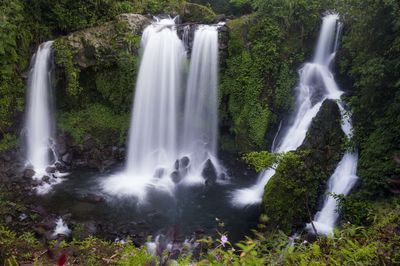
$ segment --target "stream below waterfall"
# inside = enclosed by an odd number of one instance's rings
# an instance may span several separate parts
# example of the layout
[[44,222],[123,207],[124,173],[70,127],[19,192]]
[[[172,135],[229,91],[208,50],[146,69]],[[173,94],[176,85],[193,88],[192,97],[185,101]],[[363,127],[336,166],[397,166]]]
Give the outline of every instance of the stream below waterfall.
[[35,199],[35,203],[43,206],[51,212],[64,216],[71,216],[71,220],[80,223],[90,222],[101,228],[98,233],[111,240],[132,237],[136,239],[142,236],[163,234],[168,237],[183,240],[199,234],[214,235],[219,229],[219,223],[224,222],[223,231],[227,231],[230,240],[235,241],[243,239],[257,225],[259,214],[259,206],[253,206],[246,209],[233,208],[229,203],[230,195],[233,190],[248,186],[255,181],[256,176],[255,172],[242,165],[235,166],[234,175],[231,182],[226,184],[216,184],[208,186],[190,186],[180,185],[176,187],[174,197],[160,190],[150,190],[145,202],[138,204],[133,197],[117,198],[103,193],[98,182],[107,177],[108,173],[100,175],[88,170],[75,171],[62,183],[54,186],[53,190],[48,194],[39,196]]

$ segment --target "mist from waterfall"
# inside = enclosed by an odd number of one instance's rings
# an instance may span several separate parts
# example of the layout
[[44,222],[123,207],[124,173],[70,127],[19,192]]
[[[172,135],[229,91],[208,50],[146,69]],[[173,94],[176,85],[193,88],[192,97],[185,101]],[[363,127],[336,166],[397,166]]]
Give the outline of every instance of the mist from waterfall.
[[180,154],[189,158],[189,171],[183,181],[186,183],[204,183],[204,177],[202,177],[202,171],[209,158],[218,173],[222,171],[216,159],[217,155],[218,117],[218,33],[217,26],[200,25],[195,32],[190,67],[185,101],[183,125],[183,140]]
[[50,41],[40,45],[32,60],[31,68],[29,73],[26,118],[25,124],[26,144],[27,144],[26,151],[27,165],[35,171],[34,179],[41,179],[46,174],[46,169],[51,163],[51,156],[53,141],[53,118],[51,108],[51,51],[52,42]]
[[159,19],[145,29],[142,37],[141,46],[143,50],[137,81],[134,99],[128,145],[127,159],[124,171],[105,180],[102,184],[105,191],[118,196],[133,195],[139,198],[145,197],[147,186],[157,186],[170,192],[173,185],[169,175],[173,170],[174,161],[178,158],[179,139],[178,117],[180,98],[183,92],[183,81],[182,77],[185,60],[185,52],[184,45],[177,35],[174,19]]
[[[322,104],[325,99],[339,99],[343,92],[338,87],[334,79],[330,69],[330,65],[336,53],[338,33],[340,29],[339,16],[336,14],[329,14],[324,16],[314,57],[312,62],[306,63],[299,71],[300,80],[298,85],[295,89],[296,93],[296,106],[295,111],[286,130],[281,130],[283,135],[277,137],[272,148],[272,152],[277,153],[283,153],[296,150],[303,142],[313,119],[317,114]],[[256,184],[249,188],[240,189],[233,192],[232,197],[232,205],[239,207],[244,207],[250,205],[261,203],[264,187],[275,173],[278,165],[276,164],[261,173]]]

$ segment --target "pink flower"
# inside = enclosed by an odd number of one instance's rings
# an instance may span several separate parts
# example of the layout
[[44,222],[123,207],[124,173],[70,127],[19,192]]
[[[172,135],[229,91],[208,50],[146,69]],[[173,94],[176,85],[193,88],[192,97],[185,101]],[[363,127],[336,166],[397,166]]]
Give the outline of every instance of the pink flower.
[[224,246],[225,246],[225,245],[228,241],[228,240],[227,236],[223,235],[222,234],[220,241],[221,239],[221,245]]

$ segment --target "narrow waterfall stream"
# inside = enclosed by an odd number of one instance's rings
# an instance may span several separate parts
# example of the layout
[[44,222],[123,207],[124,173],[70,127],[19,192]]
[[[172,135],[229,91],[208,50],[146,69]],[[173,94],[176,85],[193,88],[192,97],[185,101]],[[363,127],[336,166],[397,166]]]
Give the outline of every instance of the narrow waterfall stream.
[[183,141],[181,149],[181,157],[188,157],[190,164],[187,175],[183,181],[186,183],[204,183],[204,178],[202,175],[203,168],[209,159],[218,174],[223,171],[217,160],[218,113],[218,35],[217,26],[201,25],[195,32],[187,87],[184,111],[183,130]]
[[[348,194],[358,179],[357,173],[358,157],[358,153],[350,148],[345,153],[331,177],[329,178],[327,188],[327,193],[341,194],[345,196]],[[314,233],[314,227],[318,234],[323,234],[327,235],[331,233],[336,222],[340,214],[336,211],[337,207],[337,203],[334,197],[328,194],[325,199],[323,207],[321,211],[317,212],[314,218],[313,225],[309,224],[306,227],[308,231]],[[353,127],[350,115],[346,110],[342,102],[338,101],[338,105],[341,111],[342,123],[342,129],[348,140],[351,140]]]
[[35,172],[34,178],[40,179],[46,174],[46,167],[50,165],[51,160],[50,155],[53,137],[52,126],[52,120],[50,108],[51,83],[50,70],[51,50],[52,42],[47,42],[40,45],[34,57],[32,67],[29,74],[28,89],[28,97],[26,119],[27,151],[27,164],[30,164]]
[[52,173],[48,171],[48,167],[52,167],[57,160],[55,151],[54,128],[54,117],[52,108],[53,102],[51,78],[52,52],[52,41],[48,41],[40,45],[36,53],[33,58],[28,80],[28,91],[26,115],[25,127],[26,147],[26,167],[31,168],[34,172],[33,179],[37,180],[39,184],[35,189],[38,194],[45,194],[51,189],[52,185],[62,182],[61,177],[66,174],[61,174],[57,171]]
[[[330,69],[331,62],[336,52],[337,45],[338,32],[340,28],[339,17],[336,13],[324,16],[318,40],[315,54],[312,62],[305,64],[299,72],[300,78],[299,85],[295,88],[296,92],[296,110],[289,125],[286,130],[283,130],[283,135],[278,137],[272,152],[278,153],[282,153],[296,150],[303,142],[312,120],[317,114],[321,106],[325,99],[333,99],[338,100],[343,93],[338,87],[334,79]],[[240,207],[261,203],[264,187],[275,173],[276,164],[274,166],[265,170],[261,173],[257,182],[254,186],[234,191],[232,195],[232,205]]]

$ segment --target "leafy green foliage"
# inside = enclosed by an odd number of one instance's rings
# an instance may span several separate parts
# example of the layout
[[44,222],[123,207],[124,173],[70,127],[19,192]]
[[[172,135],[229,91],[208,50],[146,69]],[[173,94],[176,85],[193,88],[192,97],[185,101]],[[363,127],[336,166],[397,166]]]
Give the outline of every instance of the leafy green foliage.
[[265,169],[272,166],[274,164],[278,162],[284,155],[281,154],[271,153],[267,151],[262,151],[260,152],[250,152],[243,155],[242,158],[245,161],[249,164],[253,166],[257,172],[260,172]]
[[5,134],[4,136],[3,134],[3,139],[0,140],[0,152],[3,151],[12,149],[17,147],[19,143],[18,140],[15,135],[9,134]]
[[361,179],[360,191],[366,197],[386,197],[388,192],[392,187],[390,180],[399,179],[400,173],[400,164],[395,163],[395,159],[400,153],[400,122],[399,118],[400,106],[400,40],[399,36],[400,30],[400,5],[398,1],[380,1],[376,0],[358,1],[348,0],[342,1],[340,10],[344,15],[345,22],[342,53],[339,58],[342,77],[351,89],[350,101],[353,112],[355,131],[355,142],[360,151],[358,174]]
[[89,135],[93,137],[97,145],[100,146],[110,144],[110,140],[116,140],[120,144],[124,143],[127,130],[129,117],[127,114],[119,115],[115,113],[108,107],[98,104],[88,105],[85,109],[63,113],[59,118],[59,127],[65,132],[69,133],[77,144],[82,144],[85,136]]
[[315,212],[319,194],[323,188],[324,182],[327,176],[322,175],[305,165],[304,158],[308,154],[300,154],[289,152],[282,158],[274,176],[269,181],[265,188],[263,199],[263,204],[264,210],[269,219],[267,226],[271,231],[277,228],[290,235],[292,228],[304,226],[305,222],[309,222],[311,219],[310,215]]
[[130,244],[131,245],[126,245],[121,255],[121,257],[119,261],[118,260],[118,265],[124,266],[137,265],[149,265],[156,260],[156,258],[148,253],[146,248],[136,248],[134,245]]
[[74,97],[77,97],[82,89],[79,84],[79,74],[80,70],[74,63],[73,58],[76,52],[74,50],[64,39],[57,39],[53,45],[53,49],[56,51],[55,62],[58,66],[63,67],[64,71],[66,88],[67,95]]
[[12,125],[15,114],[23,110],[23,104],[25,88],[25,82],[22,76],[28,65],[28,46],[32,36],[26,26],[25,17],[23,11],[23,2],[16,0],[5,0],[0,2],[0,90],[0,140]]
[[212,23],[216,22],[217,17],[215,13],[209,8],[205,6],[192,3],[186,3],[184,6],[184,11],[182,16],[182,20],[185,22],[191,22],[200,23],[198,22],[207,23]]

